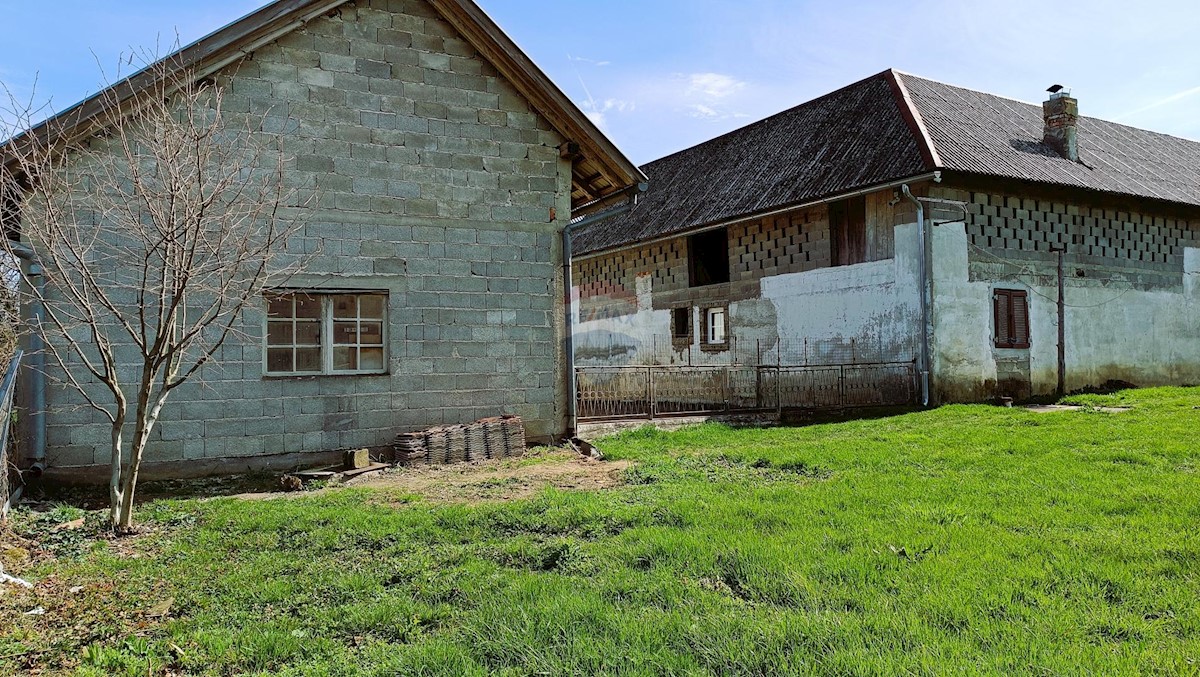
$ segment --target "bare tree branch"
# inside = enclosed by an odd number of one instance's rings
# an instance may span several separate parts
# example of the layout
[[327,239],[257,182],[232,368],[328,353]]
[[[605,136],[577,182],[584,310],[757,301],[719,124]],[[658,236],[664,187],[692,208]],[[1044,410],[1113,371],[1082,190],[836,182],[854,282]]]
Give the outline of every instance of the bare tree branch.
[[[104,111],[91,137],[75,142],[76,135],[30,134],[38,110],[9,94],[6,114],[17,123],[0,131],[10,141],[1,148],[0,193],[18,195],[21,212],[19,239],[35,251],[44,278],[44,293],[26,268],[22,273],[27,300],[44,305],[46,322],[28,329],[43,333],[56,377],[80,393],[86,404],[103,413],[111,425],[112,467],[110,490],[113,528],[131,529],[134,492],[144,453],[170,393],[189,380],[199,379],[231,336],[237,336],[247,307],[259,305],[266,289],[298,271],[302,259],[285,255],[288,241],[302,225],[279,217],[279,209],[297,198],[285,185],[284,138],[264,131],[263,119],[244,114],[226,115],[222,89],[167,60],[153,62],[154,84],[133,98],[128,91],[107,90]],[[15,232],[3,241],[13,254]]]

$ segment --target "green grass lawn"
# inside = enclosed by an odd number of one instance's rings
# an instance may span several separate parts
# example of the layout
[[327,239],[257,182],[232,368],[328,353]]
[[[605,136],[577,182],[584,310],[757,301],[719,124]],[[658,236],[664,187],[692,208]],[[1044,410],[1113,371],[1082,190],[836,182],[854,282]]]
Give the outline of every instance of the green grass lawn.
[[[1038,413],[981,406],[955,406],[888,418],[794,428],[736,430],[712,424],[670,433],[643,430],[602,441],[608,458],[635,461],[619,488],[592,492],[548,490],[522,501],[442,505],[388,491],[344,489],[288,500],[157,501],[142,509],[141,520],[157,530],[131,541],[99,541],[22,572],[43,583],[38,592],[0,595],[0,673],[40,668],[86,674],[491,674],[1043,674],[1198,673],[1200,663],[1200,389],[1164,388],[1085,398],[1088,405],[1131,405],[1127,413],[1084,411]],[[149,620],[145,611],[172,597],[167,617]],[[43,616],[12,615],[34,602],[47,608]]]

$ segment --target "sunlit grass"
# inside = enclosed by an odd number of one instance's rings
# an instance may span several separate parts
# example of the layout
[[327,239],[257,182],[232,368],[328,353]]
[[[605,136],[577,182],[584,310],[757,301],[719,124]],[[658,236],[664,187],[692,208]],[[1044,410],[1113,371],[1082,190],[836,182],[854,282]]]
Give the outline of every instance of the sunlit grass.
[[[144,674],[165,670],[217,674],[628,674],[1195,673],[1200,653],[1200,479],[1197,475],[1200,389],[1165,388],[1083,398],[1091,406],[1132,406],[1125,414],[1084,411],[1038,413],[981,406],[952,406],[898,417],[797,428],[736,430],[712,424],[669,433],[644,429],[600,442],[608,458],[635,460],[623,487],[602,492],[545,491],[531,500],[478,505],[384,504],[366,490],[346,489],[296,500],[155,502],[142,515],[151,522],[182,524],[144,542],[145,555],[134,559],[103,546],[28,574],[82,581],[114,580],[114,595],[0,629],[0,656],[50,644],[38,664],[88,674]],[[149,624],[139,640],[129,620],[167,595],[175,599],[168,621]],[[97,617],[87,629],[48,634],[37,628],[67,613]]]

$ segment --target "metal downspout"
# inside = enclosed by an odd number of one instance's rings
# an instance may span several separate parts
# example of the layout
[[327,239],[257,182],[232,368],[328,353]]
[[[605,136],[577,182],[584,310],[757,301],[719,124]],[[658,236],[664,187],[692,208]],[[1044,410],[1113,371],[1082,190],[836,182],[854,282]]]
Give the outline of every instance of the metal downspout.
[[15,256],[29,263],[27,277],[37,290],[31,306],[32,320],[36,329],[31,333],[29,349],[30,361],[29,365],[31,394],[30,410],[33,464],[29,470],[34,477],[40,476],[46,467],[46,423],[45,418],[46,398],[45,347],[42,328],[45,317],[45,310],[41,300],[45,294],[45,277],[43,268],[32,249],[26,245],[11,241],[10,245]]
[[631,188],[634,192],[626,202],[617,207],[595,213],[570,222],[562,229],[565,307],[565,328],[564,345],[568,370],[568,401],[569,423],[568,437],[575,436],[577,429],[577,381],[574,358],[573,321],[575,310],[575,299],[573,294],[572,263],[572,233],[575,229],[610,218],[629,211],[637,202],[638,195],[648,189],[648,183],[640,183]]
[[930,377],[929,312],[929,268],[927,255],[928,249],[928,232],[925,221],[923,204],[913,196],[908,185],[903,183],[901,190],[905,198],[917,207],[918,233],[920,248],[918,260],[920,287],[919,305],[921,322],[920,343],[920,358],[919,371],[921,382],[922,406],[927,407],[930,401]]

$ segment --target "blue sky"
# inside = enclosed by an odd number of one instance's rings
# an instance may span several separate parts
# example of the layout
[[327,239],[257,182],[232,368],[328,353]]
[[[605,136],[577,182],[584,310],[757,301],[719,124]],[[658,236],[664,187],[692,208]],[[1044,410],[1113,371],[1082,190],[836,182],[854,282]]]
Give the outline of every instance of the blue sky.
[[[1190,0],[1151,0],[1146,2],[1019,0],[989,3],[966,0],[862,1],[740,0],[479,0],[481,5],[635,162],[642,163],[694,144],[891,67],[938,80],[1032,102],[1042,101],[1045,87],[1058,82],[1072,86],[1082,113],[1200,141],[1200,130],[1200,4]],[[176,33],[187,43],[260,6],[262,0],[59,0],[51,4],[2,0],[6,25],[23,27],[0,42],[0,79],[19,94],[27,96],[37,78],[36,98],[60,110],[95,90],[102,79],[97,61],[111,71],[130,48],[171,44]]]

